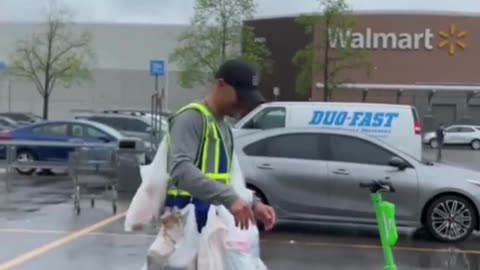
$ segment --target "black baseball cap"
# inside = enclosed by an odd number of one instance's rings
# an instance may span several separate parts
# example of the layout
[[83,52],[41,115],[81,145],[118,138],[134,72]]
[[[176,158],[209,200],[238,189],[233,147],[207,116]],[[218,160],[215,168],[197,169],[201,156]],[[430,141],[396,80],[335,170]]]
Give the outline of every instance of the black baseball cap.
[[220,67],[215,75],[215,79],[221,79],[234,88],[236,92],[238,98],[241,103],[246,106],[250,107],[254,107],[261,103],[265,103],[265,99],[262,95],[258,90],[258,84],[259,82],[257,73],[254,67],[242,60],[234,59],[236,60],[228,60]]

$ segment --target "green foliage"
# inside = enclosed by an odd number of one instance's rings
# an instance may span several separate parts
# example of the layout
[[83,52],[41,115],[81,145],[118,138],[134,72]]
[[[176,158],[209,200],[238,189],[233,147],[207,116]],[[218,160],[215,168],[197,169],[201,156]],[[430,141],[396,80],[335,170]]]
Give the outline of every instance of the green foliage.
[[243,31],[242,38],[242,53],[241,58],[255,66],[260,72],[266,74],[270,74],[272,70],[273,62],[271,59],[271,53],[269,49],[263,44],[255,41],[255,37],[254,28],[250,26],[245,25],[242,30]]
[[243,58],[254,64],[264,72],[269,72],[271,68],[271,62],[269,61],[270,53],[265,45],[255,43],[253,29],[243,25],[244,20],[252,19],[256,8],[255,0],[196,0],[194,16],[191,20],[190,28],[180,35],[178,39],[179,45],[170,56],[169,60],[176,63],[181,68],[180,81],[183,88],[192,88],[197,84],[203,84],[212,80],[216,71],[221,64],[228,59],[239,58]]
[[69,12],[63,9],[58,11],[50,11],[46,21],[46,31],[42,33],[34,33],[29,37],[17,41],[15,49],[11,55],[7,69],[7,74],[20,78],[32,81],[35,85],[37,90],[44,100],[44,118],[48,118],[48,100],[55,86],[59,83],[63,84],[67,88],[73,84],[92,79],[91,66],[95,57],[90,47],[92,35],[87,32],[76,34],[70,32]]
[[309,43],[305,48],[298,51],[293,58],[294,65],[300,67],[300,70],[296,78],[296,92],[304,96],[308,95],[311,90],[312,86],[312,75],[314,66],[313,65],[314,53],[313,44]]
[[[324,91],[324,101],[329,100],[334,92],[340,84],[345,83],[350,80],[346,75],[347,71],[353,69],[366,68],[368,76],[370,73],[370,67],[367,52],[351,48],[352,36],[348,33],[356,28],[356,19],[349,7],[344,0],[320,0],[321,7],[322,11],[317,14],[304,15],[300,16],[296,19],[297,23],[305,27],[305,33],[312,35],[312,42],[302,49],[297,52],[293,59],[293,63],[300,69],[299,73],[297,77],[296,90],[300,93],[305,93],[311,90],[314,73],[315,74],[323,73]],[[313,39],[319,36],[322,38],[314,40]],[[333,48],[333,44],[337,45]]]

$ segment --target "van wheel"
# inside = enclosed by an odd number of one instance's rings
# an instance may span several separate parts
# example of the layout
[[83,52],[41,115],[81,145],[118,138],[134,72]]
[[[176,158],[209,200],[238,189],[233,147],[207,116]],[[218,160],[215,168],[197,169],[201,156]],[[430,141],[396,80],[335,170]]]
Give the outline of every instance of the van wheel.
[[445,195],[447,196],[442,196],[433,201],[427,208],[425,220],[426,220],[425,225],[430,234],[439,241],[452,243],[464,240],[471,235],[478,221],[474,206],[467,200],[461,196],[453,195]]
[[471,144],[470,143],[472,149],[475,150],[479,150],[480,148],[480,140],[476,139],[472,141]]
[[435,139],[431,139],[429,142],[430,147],[436,149],[438,146],[438,141]]

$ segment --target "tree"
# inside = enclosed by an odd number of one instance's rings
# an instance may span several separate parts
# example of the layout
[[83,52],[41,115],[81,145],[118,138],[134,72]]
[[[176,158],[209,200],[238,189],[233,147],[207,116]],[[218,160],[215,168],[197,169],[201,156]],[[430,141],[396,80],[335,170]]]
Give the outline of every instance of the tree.
[[[368,76],[370,73],[370,65],[366,52],[357,49],[352,46],[353,36],[351,32],[356,26],[356,20],[345,0],[320,0],[322,12],[318,14],[302,15],[297,18],[296,22],[304,26],[306,34],[312,34],[312,41],[296,53],[292,60],[295,65],[300,69],[296,79],[296,88],[297,92],[304,94],[312,89],[313,79],[316,74],[322,73],[324,86],[323,93],[323,100],[327,101],[331,99],[333,92],[337,89],[340,84],[345,83],[350,80],[347,75],[347,71],[354,69],[365,68]],[[320,34],[321,39],[316,39],[316,34]]]
[[7,71],[9,74],[19,78],[26,79],[33,82],[37,90],[43,99],[43,118],[48,120],[49,104],[49,99],[54,88],[58,83],[62,83],[66,88],[70,87],[73,83],[79,83],[92,78],[90,67],[91,62],[94,58],[90,45],[92,38],[90,32],[85,32],[78,34],[69,31],[72,24],[69,11],[63,8],[57,10],[51,5],[47,15],[45,26],[45,32],[41,33],[34,33],[29,37],[17,41],[16,47],[10,58],[9,65]]
[[178,40],[179,45],[170,56],[170,61],[175,62],[179,65],[181,71],[180,80],[182,87],[187,88],[191,88],[197,84],[203,84],[211,80],[215,72],[224,61],[235,58],[241,58],[246,60],[257,67],[260,72],[270,73],[272,64],[270,58],[270,52],[265,45],[255,42],[254,28],[250,26],[244,25],[244,21],[252,19],[256,8],[255,0],[196,0],[194,15],[191,21],[190,28],[180,35]]

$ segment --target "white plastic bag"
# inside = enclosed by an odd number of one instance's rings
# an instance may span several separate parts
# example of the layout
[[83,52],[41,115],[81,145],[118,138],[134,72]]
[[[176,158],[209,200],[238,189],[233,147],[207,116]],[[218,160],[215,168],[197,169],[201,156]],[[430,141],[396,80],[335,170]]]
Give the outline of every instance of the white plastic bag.
[[248,189],[246,186],[246,183],[236,154],[234,153],[232,158],[231,177],[230,181],[233,188],[241,198],[250,203],[253,201],[253,191]]
[[169,211],[164,214],[161,219],[161,229],[155,240],[150,247],[148,252],[147,259],[148,270],[196,270],[196,258],[198,251],[199,240],[200,236],[197,230],[197,226],[193,204],[191,204],[178,211]]
[[215,206],[211,205],[209,209],[207,222],[205,226],[202,231],[200,238],[199,250],[198,257],[198,266],[197,270],[224,270],[224,247],[223,245],[226,238],[227,233],[227,226],[223,222],[217,215]]
[[246,269],[257,270],[268,270],[260,257],[260,251],[259,232],[257,227],[251,223],[248,230],[243,230],[235,225],[234,216],[224,207],[220,205],[217,209],[218,216],[228,228],[228,232],[225,239],[224,244],[225,253],[224,260],[224,270],[242,270]]
[[166,192],[169,179],[166,160],[167,160],[168,141],[165,136],[159,147],[152,163],[148,165],[140,166],[140,171],[142,182],[140,186],[137,190],[133,198],[127,211],[124,226],[125,231],[131,231],[143,226],[152,220],[152,218],[157,217],[165,202],[166,198]]

